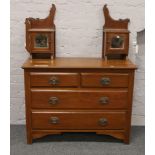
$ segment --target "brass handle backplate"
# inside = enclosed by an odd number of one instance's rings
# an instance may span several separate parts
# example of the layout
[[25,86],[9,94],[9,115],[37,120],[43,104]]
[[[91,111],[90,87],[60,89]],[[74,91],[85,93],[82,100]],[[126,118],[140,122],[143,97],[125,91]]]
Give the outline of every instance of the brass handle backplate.
[[59,84],[59,79],[56,77],[54,76],[50,78],[49,83],[49,84],[54,85],[55,85]]
[[99,125],[104,126],[108,125],[108,120],[105,118],[100,118],[99,121]]
[[56,97],[50,97],[48,103],[52,105],[56,105],[58,103],[59,99]]
[[109,97],[103,96],[105,97],[101,97],[99,101],[99,104],[100,102],[103,106],[104,105],[109,103]]
[[111,80],[109,80],[111,79],[107,77],[103,77],[103,79],[102,77],[100,83],[103,85],[109,85]]
[[57,117],[51,117],[50,120],[50,124],[58,124],[59,122],[59,118]]

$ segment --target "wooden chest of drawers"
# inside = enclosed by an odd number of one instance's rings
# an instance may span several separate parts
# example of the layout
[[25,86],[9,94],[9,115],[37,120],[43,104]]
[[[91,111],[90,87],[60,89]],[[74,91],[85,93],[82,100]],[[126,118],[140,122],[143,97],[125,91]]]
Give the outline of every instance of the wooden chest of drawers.
[[27,137],[27,143],[32,143],[32,140],[50,134],[59,134],[65,132],[94,132],[98,134],[104,134],[112,136],[122,140],[126,143],[129,143],[131,122],[132,100],[134,77],[134,72],[137,67],[128,60],[105,60],[94,58],[58,58],[54,60],[34,59],[28,59],[23,66],[25,78],[25,95],[26,115]]

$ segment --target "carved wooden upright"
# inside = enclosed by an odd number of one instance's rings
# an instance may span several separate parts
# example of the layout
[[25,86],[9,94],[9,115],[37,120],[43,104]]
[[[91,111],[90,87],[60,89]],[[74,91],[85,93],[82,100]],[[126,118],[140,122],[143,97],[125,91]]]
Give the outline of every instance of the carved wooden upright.
[[26,18],[25,22],[26,26],[26,48],[28,52],[32,55],[32,58],[55,58],[56,53],[55,48],[55,30],[54,17],[56,9],[55,5],[53,4],[49,14],[45,19],[33,18]]
[[103,28],[103,45],[102,43],[103,48],[102,53],[102,57],[105,58],[105,57],[111,59],[125,59],[127,55],[128,57],[129,45],[129,37],[128,24],[130,20],[128,19],[122,19],[116,20],[111,17],[108,9],[106,4],[103,9],[104,16],[105,18],[105,22]]

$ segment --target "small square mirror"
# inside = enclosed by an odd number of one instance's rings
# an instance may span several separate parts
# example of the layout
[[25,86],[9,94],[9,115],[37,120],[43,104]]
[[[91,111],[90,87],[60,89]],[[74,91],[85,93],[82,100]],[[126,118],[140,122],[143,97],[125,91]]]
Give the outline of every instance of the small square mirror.
[[46,34],[36,34],[34,41],[34,47],[37,48],[48,48],[49,47],[48,40],[48,35]]
[[117,35],[111,38],[111,48],[123,49],[124,47],[124,38],[120,37],[122,36]]

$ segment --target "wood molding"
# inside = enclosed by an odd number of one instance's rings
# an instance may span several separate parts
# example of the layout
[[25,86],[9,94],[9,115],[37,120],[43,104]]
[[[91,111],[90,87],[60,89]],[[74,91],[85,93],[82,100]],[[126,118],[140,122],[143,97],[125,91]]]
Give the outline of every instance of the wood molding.
[[123,140],[125,139],[125,134],[124,130],[97,130],[99,131],[95,130],[33,130],[32,133],[32,138],[35,139],[41,138],[45,136],[50,135],[63,134],[65,131],[65,133],[70,132],[88,132],[86,133],[94,132],[99,135],[108,135],[118,139]]
[[99,134],[109,135],[116,138],[123,140],[124,140],[125,136],[125,132],[122,130],[123,131],[111,130],[102,130],[104,131],[100,131],[96,133]]

